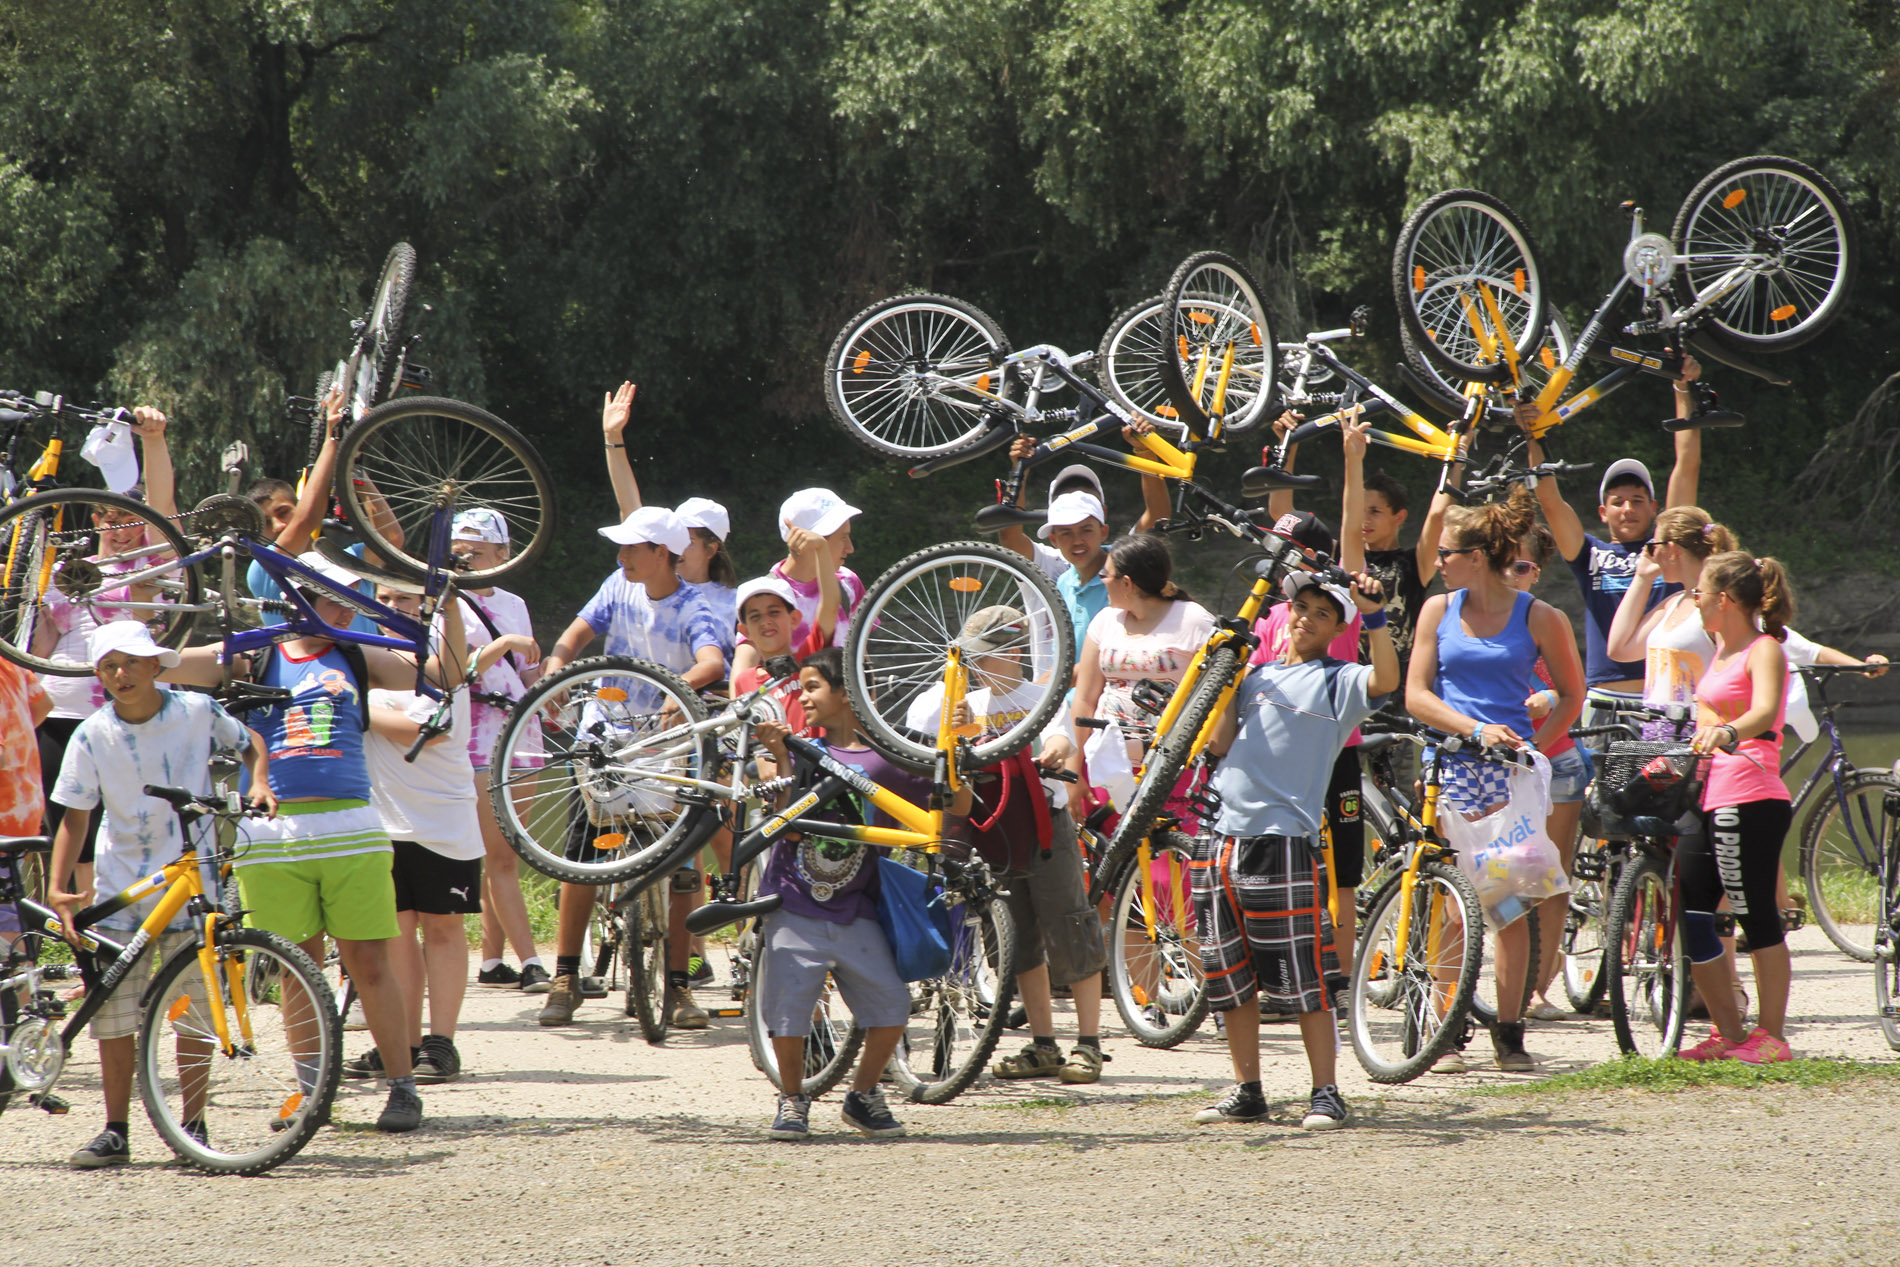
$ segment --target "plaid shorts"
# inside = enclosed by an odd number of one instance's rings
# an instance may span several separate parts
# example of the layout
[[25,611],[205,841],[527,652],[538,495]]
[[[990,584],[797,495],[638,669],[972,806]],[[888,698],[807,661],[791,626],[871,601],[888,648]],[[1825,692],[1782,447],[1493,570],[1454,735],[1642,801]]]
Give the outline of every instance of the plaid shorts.
[[1219,1013],[1234,1009],[1260,994],[1283,1007],[1309,1013],[1328,1009],[1333,991],[1346,986],[1335,945],[1334,928],[1325,903],[1328,887],[1323,856],[1312,839],[1280,836],[1238,837],[1218,835],[1200,846],[1191,865],[1193,899],[1210,1007]]

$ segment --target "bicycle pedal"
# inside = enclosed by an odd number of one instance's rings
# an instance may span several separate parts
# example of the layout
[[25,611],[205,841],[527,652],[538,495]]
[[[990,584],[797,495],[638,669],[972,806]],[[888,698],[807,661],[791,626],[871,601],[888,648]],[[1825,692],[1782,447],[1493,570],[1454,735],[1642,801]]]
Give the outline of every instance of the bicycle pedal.
[[580,994],[583,999],[602,999],[608,996],[609,992],[604,981],[600,977],[582,976],[580,980]]
[[1572,873],[1574,878],[1591,881],[1602,880],[1607,873],[1607,864],[1601,854],[1595,853],[1588,854],[1580,853],[1572,861]]
[[736,1005],[715,1007],[706,1009],[708,1016],[718,1018],[736,1018],[743,1015],[743,1007]]
[[46,1112],[53,1115],[67,1115],[70,1111],[70,1104],[61,1097],[50,1092],[45,1092],[29,1096],[30,1102],[37,1105]]

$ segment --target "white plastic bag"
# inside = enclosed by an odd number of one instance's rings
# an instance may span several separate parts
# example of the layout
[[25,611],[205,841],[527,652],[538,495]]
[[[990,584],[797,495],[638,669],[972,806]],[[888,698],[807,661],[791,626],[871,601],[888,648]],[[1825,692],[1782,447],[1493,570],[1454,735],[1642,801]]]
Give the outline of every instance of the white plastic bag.
[[1136,787],[1133,768],[1128,756],[1126,739],[1118,724],[1111,720],[1105,728],[1091,731],[1084,745],[1084,756],[1090,784],[1105,790],[1114,805],[1126,808]]
[[1557,848],[1547,835],[1545,824],[1549,811],[1550,763],[1541,754],[1534,754],[1535,770],[1515,770],[1510,781],[1510,798],[1503,806],[1472,822],[1455,812],[1445,812],[1440,820],[1447,842],[1457,851],[1457,866],[1473,884],[1489,925],[1496,930],[1516,921],[1545,898],[1568,891],[1569,885]]

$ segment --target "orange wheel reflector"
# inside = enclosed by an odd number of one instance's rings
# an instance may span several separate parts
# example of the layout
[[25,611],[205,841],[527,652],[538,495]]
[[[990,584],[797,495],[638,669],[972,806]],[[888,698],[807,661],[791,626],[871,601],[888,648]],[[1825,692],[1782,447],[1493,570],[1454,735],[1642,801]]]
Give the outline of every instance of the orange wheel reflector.
[[1262,346],[1262,340],[1259,327],[1257,323],[1250,323],[1250,329],[1252,340],[1255,346]]
[[626,703],[628,698],[627,692],[623,688],[608,686],[604,686],[597,689],[596,698],[601,701],[613,703]]
[[1177,344],[1180,357],[1184,362],[1190,359],[1190,353],[1188,341],[1185,336],[1177,336]]
[[1159,416],[1169,418],[1178,418],[1178,411],[1170,405],[1162,405],[1155,408],[1155,413]]
[[1414,267],[1413,280],[1414,289],[1421,292],[1425,289],[1426,279],[1426,273],[1422,265]]
[[176,1022],[189,1010],[191,1003],[190,996],[182,995],[167,1009],[167,1018],[169,1022]]
[[1140,1006],[1146,1006],[1149,1002],[1149,997],[1144,989],[1140,986],[1131,983],[1131,993],[1136,1003]]
[[990,375],[986,374],[979,377],[977,381],[977,386],[978,390],[986,392],[990,391],[991,379]]
[[286,1120],[295,1115],[302,1105],[304,1097],[302,1092],[298,1091],[291,1094],[280,1109],[278,1116],[280,1120]]
[[1798,310],[1794,304],[1786,304],[1771,311],[1770,318],[1775,321],[1784,321],[1794,316]]
[[1722,206],[1726,209],[1732,209],[1744,201],[1747,195],[1746,190],[1742,188],[1736,188],[1727,194],[1722,201]]
[[982,589],[982,582],[974,576],[959,576],[951,579],[947,582],[949,588],[960,593],[972,593]]
[[853,359],[852,364],[853,373],[861,374],[869,362],[871,354],[868,349],[860,351]]
[[1513,287],[1516,293],[1522,295],[1526,288],[1526,271],[1520,268],[1513,271]]
[[595,838],[591,843],[593,848],[603,852],[621,848],[625,845],[626,837],[624,833],[607,833]]
[[1428,329],[1427,334],[1430,339],[1435,342],[1437,341],[1437,335],[1435,330]]
[[1197,310],[1190,310],[1187,314],[1189,320],[1197,324],[1205,325],[1214,324],[1215,318],[1210,314]]
[[1547,346],[1540,349],[1539,357],[1546,369],[1553,370],[1557,367],[1557,360],[1552,349]]

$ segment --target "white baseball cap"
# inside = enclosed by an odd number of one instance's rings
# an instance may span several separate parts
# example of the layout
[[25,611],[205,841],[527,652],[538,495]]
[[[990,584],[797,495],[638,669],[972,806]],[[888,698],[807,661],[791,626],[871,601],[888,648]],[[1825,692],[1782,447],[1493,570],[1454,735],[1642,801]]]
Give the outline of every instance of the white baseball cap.
[[119,620],[102,625],[93,630],[88,639],[88,653],[92,664],[96,665],[107,655],[114,652],[140,657],[156,657],[165,668],[177,667],[181,658],[178,651],[162,647],[153,640],[147,627],[141,622],[134,620]]
[[690,536],[687,528],[673,511],[663,507],[644,506],[635,510],[618,525],[598,528],[599,535],[619,545],[648,543],[664,545],[673,555],[684,554],[690,543]]
[[861,513],[859,509],[849,505],[827,488],[808,488],[792,494],[781,506],[778,517],[782,540],[788,540],[791,528],[802,528],[827,537],[842,528],[850,519]]
[[730,519],[726,508],[720,504],[702,497],[694,497],[681,502],[673,512],[687,528],[699,527],[707,530],[722,542],[727,538],[730,530]]
[[781,598],[789,611],[795,613],[799,611],[797,596],[790,584],[778,576],[765,576],[746,581],[739,586],[736,592],[735,610],[742,620],[746,604],[750,598],[763,594],[770,594]]
[[1090,485],[1098,502],[1105,506],[1106,499],[1098,473],[1087,463],[1074,463],[1060,470],[1050,482],[1048,498],[1052,506],[1059,496],[1058,489],[1064,484],[1073,480],[1081,480]]
[[1338,604],[1342,620],[1349,620],[1355,607],[1347,590],[1337,585],[1323,582],[1316,574],[1300,571],[1290,572],[1283,580],[1281,588],[1289,602],[1306,589],[1318,587]]
[[1655,496],[1653,479],[1646,465],[1639,460],[1626,458],[1612,463],[1603,475],[1599,489],[1599,504],[1607,502],[1607,491],[1611,484],[1632,475],[1640,480],[1653,500]]
[[[328,557],[313,550],[298,555],[296,562],[347,590],[357,590],[364,578]],[[299,578],[293,574],[287,577],[287,582],[295,586]],[[319,592],[317,597],[329,597]]]
[[508,545],[510,540],[506,521],[501,514],[489,508],[476,508],[458,512],[454,517],[452,527],[452,539],[481,541],[501,545]]
[[1046,521],[1038,530],[1037,535],[1044,540],[1048,539],[1055,528],[1074,525],[1093,519],[1106,525],[1105,512],[1102,503],[1097,497],[1078,490],[1061,494],[1050,503]]

